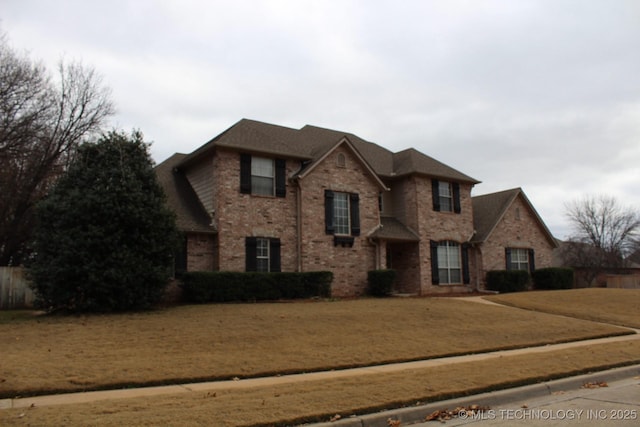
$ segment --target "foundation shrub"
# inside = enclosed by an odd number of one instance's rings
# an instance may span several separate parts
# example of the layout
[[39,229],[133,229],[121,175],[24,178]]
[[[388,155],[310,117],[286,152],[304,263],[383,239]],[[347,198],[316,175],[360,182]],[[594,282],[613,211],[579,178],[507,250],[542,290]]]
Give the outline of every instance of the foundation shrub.
[[530,274],[526,271],[522,270],[495,270],[487,272],[486,278],[487,288],[490,290],[497,291],[500,293],[504,293],[524,291],[528,289],[529,284],[531,280]]
[[559,289],[572,289],[574,280],[573,270],[568,268],[544,268],[533,271],[532,276],[535,288],[540,289],[552,290]]
[[181,283],[184,301],[190,303],[257,301],[285,299],[302,299],[316,297],[326,297],[330,296],[333,274],[328,272],[281,273],[229,272],[187,272],[182,276]]
[[385,297],[390,295],[396,276],[396,271],[391,269],[386,269],[384,270],[372,270],[368,272],[368,290],[370,295],[378,297]]

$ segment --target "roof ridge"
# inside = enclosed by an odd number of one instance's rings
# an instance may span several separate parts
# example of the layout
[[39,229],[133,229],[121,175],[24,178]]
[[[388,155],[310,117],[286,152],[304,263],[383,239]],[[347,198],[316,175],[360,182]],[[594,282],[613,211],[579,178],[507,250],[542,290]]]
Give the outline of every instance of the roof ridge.
[[515,192],[515,193],[519,192],[523,192],[522,188],[520,187],[516,187],[510,189],[497,191],[497,192],[488,193],[475,196],[472,196],[472,199],[475,199],[485,197],[496,196],[500,194],[503,194],[511,192]]

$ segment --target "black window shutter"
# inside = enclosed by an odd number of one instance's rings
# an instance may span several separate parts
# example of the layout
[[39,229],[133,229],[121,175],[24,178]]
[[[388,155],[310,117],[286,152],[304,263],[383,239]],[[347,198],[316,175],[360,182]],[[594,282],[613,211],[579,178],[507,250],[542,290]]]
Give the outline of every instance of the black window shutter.
[[246,264],[246,268],[245,268],[247,272],[253,272],[257,271],[257,241],[256,237],[246,237],[245,242]]
[[359,205],[359,195],[356,193],[352,193],[350,196],[350,204],[351,234],[354,236],[360,236],[360,232]]
[[439,284],[439,277],[438,258],[437,253],[438,255],[438,242],[432,240],[430,243],[431,262],[431,266],[432,284],[437,285]]
[[470,282],[469,255],[469,244],[463,243],[461,248],[462,256],[462,266],[463,284],[469,284]]
[[529,259],[529,265],[530,273],[532,274],[535,270],[535,254],[534,249],[529,249],[528,253]]
[[433,203],[433,207],[434,211],[439,211],[441,210],[440,206],[439,185],[439,181],[435,179],[432,179],[432,189]]
[[251,156],[248,154],[240,154],[240,192],[246,194],[251,194]]
[[281,272],[281,246],[280,239],[270,239],[270,272]]
[[275,195],[278,197],[286,197],[286,161],[283,159],[275,159]]
[[509,248],[505,248],[506,269],[506,270],[510,270],[512,269],[511,260],[511,249]]
[[333,191],[329,190],[325,190],[325,230],[326,234],[334,234],[334,221],[333,217],[334,213],[334,195]]
[[454,183],[452,184],[453,192],[453,196],[454,212],[457,213],[461,213],[460,192],[460,187],[459,183]]

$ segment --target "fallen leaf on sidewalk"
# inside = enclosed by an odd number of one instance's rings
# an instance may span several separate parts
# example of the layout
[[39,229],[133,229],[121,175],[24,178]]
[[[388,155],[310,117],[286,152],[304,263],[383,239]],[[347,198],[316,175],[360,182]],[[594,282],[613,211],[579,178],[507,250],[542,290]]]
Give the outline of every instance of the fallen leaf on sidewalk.
[[331,417],[329,421],[332,422],[334,422],[340,420],[342,418],[340,414],[337,414],[332,417]]
[[394,420],[390,418],[387,421],[388,426],[391,427],[400,427],[401,425],[401,421],[399,420]]
[[465,414],[465,418],[470,415],[484,412],[490,410],[490,406],[482,406],[475,404],[464,407],[457,407],[450,411],[446,408],[442,410],[437,410],[428,415],[425,419],[425,421],[433,421],[435,420],[443,422],[459,416],[463,413]]
[[606,382],[602,381],[600,382],[590,382],[583,384],[582,388],[585,389],[591,389],[604,387],[608,387],[608,385]]

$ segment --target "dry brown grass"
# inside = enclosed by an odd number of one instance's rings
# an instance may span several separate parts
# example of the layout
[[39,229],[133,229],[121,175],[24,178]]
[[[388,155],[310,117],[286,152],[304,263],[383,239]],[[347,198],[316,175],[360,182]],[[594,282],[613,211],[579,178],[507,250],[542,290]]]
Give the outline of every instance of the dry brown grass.
[[640,340],[560,350],[542,354],[533,354],[505,357],[498,362],[489,360],[414,370],[269,387],[217,391],[215,395],[203,391],[156,397],[103,401],[94,403],[0,411],[0,426],[48,426],[55,425],[78,426],[151,426],[159,425],[180,426],[203,425],[229,426],[268,425],[276,424],[289,425],[304,421],[326,421],[336,413],[345,417],[351,414],[415,403],[440,400],[446,398],[540,381],[620,365],[640,362]]
[[43,317],[0,324],[0,345],[3,350],[0,368],[0,396],[7,397],[48,392],[108,388],[129,385],[172,383],[222,378],[255,376],[273,373],[300,372],[387,363],[575,340],[624,333],[620,328],[507,307],[499,307],[452,299],[371,299],[336,302],[185,306],[150,313],[80,317]]
[[626,326],[640,329],[640,290],[632,289],[618,289],[590,288],[586,289],[543,291],[516,293],[484,297],[488,300],[517,307],[549,313],[565,315],[572,317]]

